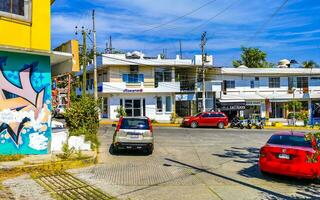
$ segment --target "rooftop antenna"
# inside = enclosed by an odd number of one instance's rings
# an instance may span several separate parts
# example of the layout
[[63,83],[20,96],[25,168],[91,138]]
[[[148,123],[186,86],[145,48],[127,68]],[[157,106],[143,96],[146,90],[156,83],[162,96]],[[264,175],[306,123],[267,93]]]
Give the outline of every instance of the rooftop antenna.
[[112,42],[112,37],[110,34],[109,41],[109,53],[112,54],[113,53]]

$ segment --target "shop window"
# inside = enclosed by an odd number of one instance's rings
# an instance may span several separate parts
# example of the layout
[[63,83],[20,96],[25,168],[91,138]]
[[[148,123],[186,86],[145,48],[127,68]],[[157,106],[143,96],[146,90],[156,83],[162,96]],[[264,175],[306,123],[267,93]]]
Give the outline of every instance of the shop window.
[[270,77],[269,80],[269,88],[280,88],[280,77]]
[[166,112],[172,112],[172,100],[171,96],[166,96]]
[[162,97],[156,97],[157,108],[156,111],[158,112],[162,112],[163,111],[162,104]]
[[103,82],[108,82],[108,73],[107,72],[103,72]]
[[0,15],[6,17],[27,21],[31,21],[31,0],[1,0],[0,3]]

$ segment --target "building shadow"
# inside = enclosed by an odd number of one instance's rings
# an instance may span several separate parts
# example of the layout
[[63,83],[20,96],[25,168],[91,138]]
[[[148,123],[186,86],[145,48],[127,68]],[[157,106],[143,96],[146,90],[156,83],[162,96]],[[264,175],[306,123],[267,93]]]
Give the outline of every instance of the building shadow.
[[[284,199],[320,199],[320,184],[316,184],[314,180],[302,179],[297,179],[297,178],[278,175],[268,174],[261,174],[258,164],[259,158],[259,150],[261,149],[250,147],[231,147],[230,149],[226,149],[223,154],[211,154],[215,156],[228,159],[234,162],[239,163],[249,164],[250,166],[242,169],[237,173],[243,177],[250,178],[254,178],[264,180],[270,182],[282,183],[288,186],[293,186],[297,188],[297,194],[293,197],[287,197]],[[277,199],[277,196],[271,194],[266,196],[266,199]]]
[[114,156],[142,156],[146,157],[152,155],[150,154],[146,151],[141,149],[142,150],[138,149],[135,149],[131,150],[123,149],[115,151],[112,146],[112,143],[109,147],[109,153]]

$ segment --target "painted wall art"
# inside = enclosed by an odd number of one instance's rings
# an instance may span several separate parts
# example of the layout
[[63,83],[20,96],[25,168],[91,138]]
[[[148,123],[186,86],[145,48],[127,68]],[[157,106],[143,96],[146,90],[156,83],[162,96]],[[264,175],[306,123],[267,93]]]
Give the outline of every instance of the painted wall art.
[[50,57],[44,56],[6,52],[0,51],[0,154],[44,154],[48,153],[49,144],[51,139],[51,80]]

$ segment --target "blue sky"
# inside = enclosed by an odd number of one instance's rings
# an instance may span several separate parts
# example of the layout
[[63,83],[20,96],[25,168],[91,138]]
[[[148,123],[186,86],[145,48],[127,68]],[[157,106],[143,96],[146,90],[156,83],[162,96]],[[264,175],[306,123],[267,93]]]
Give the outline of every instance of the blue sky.
[[[149,56],[157,56],[165,47],[169,57],[174,57],[179,51],[179,40],[182,40],[183,57],[190,58],[196,54],[201,54],[199,45],[202,31],[207,31],[208,40],[206,50],[207,54],[212,54],[215,58],[215,66],[231,66],[232,60],[240,58],[240,46],[257,47],[268,53],[267,61],[276,62],[281,59],[295,59],[300,62],[311,59],[320,63],[320,7],[319,0],[290,0],[286,5],[264,28],[257,36],[253,38],[258,29],[268,21],[277,8],[282,4],[283,0],[216,0],[194,13],[174,22],[150,31],[145,31],[151,28],[156,27],[191,11],[211,0],[163,0],[159,1],[151,0],[56,0],[52,8],[52,47],[73,38],[81,40],[80,36],[75,35],[75,26],[91,28],[91,10],[96,9],[98,49],[104,51],[108,37],[112,35],[114,48],[124,51],[140,50]],[[214,19],[209,20],[227,7],[231,7]]]

